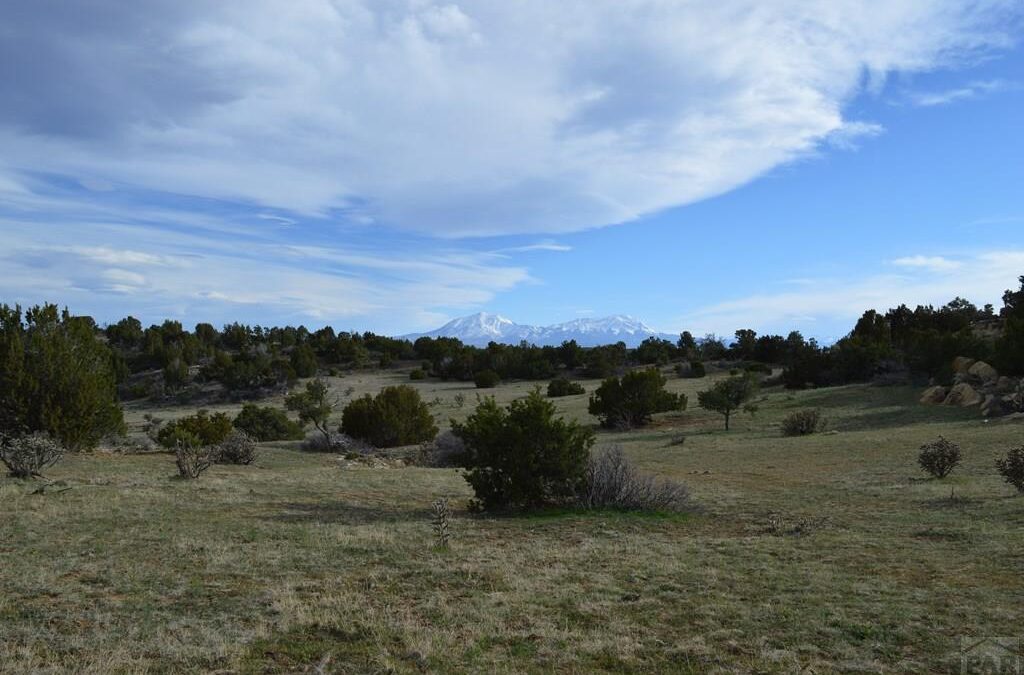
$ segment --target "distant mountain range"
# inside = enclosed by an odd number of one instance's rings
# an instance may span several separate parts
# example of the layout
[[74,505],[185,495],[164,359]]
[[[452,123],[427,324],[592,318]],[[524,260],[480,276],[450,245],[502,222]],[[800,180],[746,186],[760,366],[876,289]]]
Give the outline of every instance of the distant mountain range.
[[676,341],[679,336],[656,331],[639,320],[629,316],[621,315],[595,319],[579,319],[544,327],[519,324],[499,315],[484,312],[455,319],[435,330],[425,333],[403,335],[405,339],[414,340],[420,337],[454,337],[469,345],[485,346],[490,342],[517,344],[523,340],[539,346],[556,346],[565,341],[574,340],[581,346],[587,347],[614,343],[621,341],[630,347],[635,347],[650,336]]

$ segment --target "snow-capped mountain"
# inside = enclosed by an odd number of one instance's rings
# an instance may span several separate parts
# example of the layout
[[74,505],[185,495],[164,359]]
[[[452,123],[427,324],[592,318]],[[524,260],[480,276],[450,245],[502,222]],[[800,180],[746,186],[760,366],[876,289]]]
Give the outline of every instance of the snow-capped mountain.
[[455,319],[431,332],[401,336],[407,339],[414,340],[420,337],[454,337],[469,345],[485,346],[490,342],[517,344],[523,340],[540,346],[560,344],[564,341],[574,340],[582,346],[594,346],[624,341],[628,347],[635,347],[648,337],[659,337],[675,341],[679,336],[658,332],[638,319],[625,315],[619,315],[595,319],[577,319],[567,322],[543,327],[518,324],[497,314],[479,313]]

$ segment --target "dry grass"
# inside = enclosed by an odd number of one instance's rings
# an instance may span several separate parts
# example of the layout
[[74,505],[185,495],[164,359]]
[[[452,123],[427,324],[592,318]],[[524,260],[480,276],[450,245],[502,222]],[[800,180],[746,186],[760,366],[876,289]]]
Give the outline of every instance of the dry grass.
[[[720,419],[699,410],[659,417],[653,429],[599,434],[601,443],[619,443],[640,468],[686,482],[703,509],[698,516],[663,516],[565,512],[501,519],[468,516],[463,507],[470,493],[456,471],[448,469],[348,469],[333,455],[301,453],[295,444],[264,444],[253,466],[214,466],[197,481],[174,480],[174,458],[165,454],[68,456],[46,474],[73,489],[32,496],[32,483],[0,479],[0,670],[7,672],[409,672],[818,672],[959,672],[959,636],[1020,635],[1023,500],[994,473],[994,458],[1021,438],[1021,425],[982,422],[963,411],[917,405],[911,389],[850,387],[837,390],[765,393],[757,417],[739,417],[733,431],[723,432]],[[943,482],[922,479],[916,464],[917,447],[940,434],[962,444],[963,464]],[[469,385],[416,382],[441,421],[470,414],[476,391]],[[820,407],[836,433],[796,438],[780,438],[777,424],[788,411]],[[433,501],[450,498],[451,548],[438,550],[432,525]],[[358,395],[406,377],[391,373],[336,379],[335,389],[356,386]],[[555,399],[562,411],[588,421],[585,396]],[[492,390],[501,402],[523,395],[531,385],[514,383]],[[708,381],[672,379],[671,388],[691,395]],[[461,390],[468,400],[461,410],[451,400]],[[130,422],[141,425],[142,408],[131,411]],[[682,434],[686,444],[665,446]]]

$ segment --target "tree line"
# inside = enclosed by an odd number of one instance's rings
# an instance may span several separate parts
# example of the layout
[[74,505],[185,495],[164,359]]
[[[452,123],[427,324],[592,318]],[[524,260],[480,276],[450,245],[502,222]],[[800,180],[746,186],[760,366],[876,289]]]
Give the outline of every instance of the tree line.
[[[503,379],[539,380],[568,375],[602,379],[622,374],[634,367],[677,362],[680,374],[701,376],[704,362],[730,360],[752,370],[765,363],[782,367],[781,384],[791,388],[835,385],[894,375],[928,378],[941,382],[952,379],[951,361],[958,355],[987,361],[1008,375],[1024,375],[1024,275],[1017,290],[1006,290],[999,313],[990,305],[979,308],[960,297],[940,307],[901,305],[882,314],[872,309],[864,313],[847,336],[827,347],[794,331],[786,335],[760,335],[749,329],[737,330],[731,342],[710,334],[699,339],[685,331],[676,342],[652,337],[630,350],[623,342],[585,349],[573,341],[554,346],[492,344],[479,349],[452,338],[420,338],[413,342],[372,334],[286,326],[269,328],[232,323],[219,329],[202,322],[191,331],[171,320],[146,328],[132,316],[101,328],[91,317],[75,316],[50,304],[27,309],[0,304],[0,435],[12,437],[45,430],[70,449],[94,447],[103,436],[118,433],[123,427],[119,400],[150,394],[137,387],[157,383],[163,392],[218,382],[226,391],[254,397],[272,390],[288,390],[296,380],[353,368],[390,366],[397,361],[418,363],[421,376],[472,381],[485,371]],[[608,401],[623,395],[608,389]]]

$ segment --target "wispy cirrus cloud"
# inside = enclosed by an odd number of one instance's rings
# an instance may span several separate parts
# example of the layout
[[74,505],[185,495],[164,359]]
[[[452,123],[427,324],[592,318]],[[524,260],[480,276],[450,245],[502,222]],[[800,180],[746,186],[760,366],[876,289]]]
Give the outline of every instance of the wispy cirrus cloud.
[[914,256],[901,257],[893,260],[892,264],[901,267],[922,269],[934,272],[940,272],[956,270],[962,267],[963,262],[940,256],[932,256],[916,255]]
[[916,92],[909,94],[909,99],[914,105],[928,107],[947,105],[955,102],[973,99],[1011,88],[1012,84],[1004,80],[975,81],[964,86],[939,91],[927,92]]

